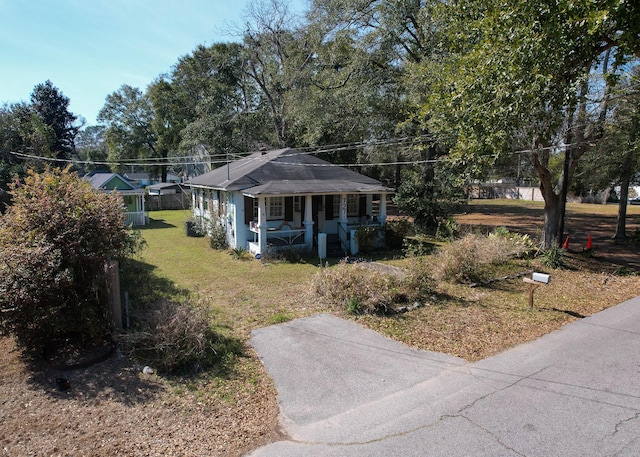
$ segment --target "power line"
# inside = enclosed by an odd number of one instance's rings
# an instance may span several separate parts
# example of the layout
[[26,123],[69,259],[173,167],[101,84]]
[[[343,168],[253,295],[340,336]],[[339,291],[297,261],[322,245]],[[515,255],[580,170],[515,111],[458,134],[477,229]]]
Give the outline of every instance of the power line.
[[[228,163],[227,157],[214,160],[201,155],[160,158],[139,159],[135,162],[115,161],[85,161],[69,159],[62,159],[45,157],[11,151],[7,152],[17,157],[29,160],[35,160],[68,164],[119,166],[172,166],[224,164]],[[416,137],[405,137],[397,139],[389,139],[357,143],[346,143],[338,145],[313,148],[296,148],[299,152],[288,156],[335,153],[346,150],[361,149],[376,146],[398,146],[404,151],[410,150],[412,146],[430,141],[436,141],[439,137],[435,133]],[[398,166],[406,166],[432,163],[451,162],[456,159],[449,157],[440,157],[435,159],[423,160],[414,160],[368,163],[313,164],[294,162],[279,161],[279,163],[298,166],[329,167],[337,166],[358,168],[371,167]],[[567,148],[591,143],[587,141],[568,144],[561,144],[538,148],[521,149],[507,152],[515,155],[555,150],[561,151]],[[250,158],[250,160],[271,160],[267,157],[258,156]],[[250,154],[232,154],[237,157],[246,158]],[[158,159],[167,160],[166,162],[157,162]],[[220,153],[212,157],[221,157]]]

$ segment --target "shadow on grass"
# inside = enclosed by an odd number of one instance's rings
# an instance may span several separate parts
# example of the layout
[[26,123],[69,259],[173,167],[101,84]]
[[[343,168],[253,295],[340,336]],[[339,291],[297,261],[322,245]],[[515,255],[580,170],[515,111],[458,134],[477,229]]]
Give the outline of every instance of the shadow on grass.
[[580,319],[588,317],[577,312],[569,310],[561,309],[554,307],[550,308],[546,308],[542,307],[543,308],[539,308],[540,310],[551,311],[562,313]]
[[150,218],[149,220],[149,224],[142,226],[136,227],[136,229],[143,231],[151,229],[177,228],[175,224],[168,223],[163,219],[156,219]]
[[127,259],[121,263],[120,282],[120,288],[122,292],[127,294],[132,307],[145,307],[164,299],[175,299],[186,298],[191,292],[187,289],[179,287],[172,281],[156,274],[156,267],[141,261],[133,259]]
[[[183,366],[169,374],[156,370],[152,373],[143,373],[143,366],[153,364],[144,357],[144,350],[133,357],[126,357],[125,344],[120,344],[113,350],[107,346],[90,349],[82,346],[73,356],[84,363],[67,363],[70,359],[65,356],[71,352],[66,346],[62,355],[22,358],[29,373],[29,384],[55,398],[91,400],[97,402],[104,400],[117,401],[126,404],[150,402],[166,389],[166,385],[162,378],[179,382],[185,382],[202,376],[228,378],[236,376],[237,360],[247,355],[245,344],[241,340],[230,335],[232,330],[216,327],[208,320],[204,323],[211,326],[207,334],[208,350],[206,356]],[[171,281],[156,274],[155,267],[140,261],[130,259],[121,263],[121,290],[128,291],[129,299],[131,332],[139,331],[157,333],[166,331],[162,329],[139,327],[135,317],[158,311],[162,303],[169,301],[189,305],[190,290],[178,287]],[[129,332],[125,330],[122,337],[124,342]],[[168,316],[176,320],[181,316]],[[20,357],[17,352],[14,357]]]

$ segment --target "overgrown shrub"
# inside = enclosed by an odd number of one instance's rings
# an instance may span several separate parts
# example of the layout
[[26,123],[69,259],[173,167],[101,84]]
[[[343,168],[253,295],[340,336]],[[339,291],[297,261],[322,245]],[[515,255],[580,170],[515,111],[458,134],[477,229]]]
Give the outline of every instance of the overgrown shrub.
[[433,252],[435,245],[433,242],[433,239],[424,235],[417,235],[413,236],[409,236],[404,239],[403,246],[403,252],[405,256],[410,257],[418,257],[431,254]]
[[407,301],[412,302],[423,302],[434,293],[436,286],[436,281],[433,275],[432,269],[423,257],[416,257],[408,269],[407,275],[403,280],[402,284],[406,294]]
[[433,293],[435,282],[424,261],[417,261],[410,269],[402,274],[394,275],[379,271],[370,265],[362,263],[350,264],[342,262],[335,267],[324,269],[315,276],[313,283],[313,291],[315,295],[331,305],[353,314],[380,314],[389,311],[394,305],[414,301],[422,301]]
[[489,240],[496,245],[496,249],[501,249],[509,258],[520,258],[532,256],[538,249],[537,243],[526,234],[520,234],[511,232],[504,227],[498,227],[493,232],[488,235]]
[[[463,182],[466,173],[459,166],[447,161],[437,161],[433,164],[427,164],[413,170],[407,170],[403,175],[402,182],[395,195],[394,200],[402,212],[413,216],[415,225],[419,232],[434,234],[435,230],[452,215],[457,213],[465,206],[466,198]],[[445,151],[431,151],[436,154]]]
[[380,242],[380,227],[378,226],[362,225],[357,228],[356,234],[356,238],[358,243],[359,252],[367,253],[372,251],[379,246]]
[[349,264],[342,262],[338,265],[328,269],[324,269],[314,278],[313,289],[316,295],[326,300],[329,304],[334,305],[353,313],[375,314],[386,311],[393,303],[393,291],[396,287],[396,279],[390,276],[368,268],[360,264]]
[[399,249],[403,247],[404,239],[415,234],[415,230],[412,222],[407,219],[388,219],[385,224],[384,228],[385,232],[385,243],[389,249]]
[[209,243],[211,248],[217,250],[225,250],[228,248],[228,244],[226,232],[226,229],[223,222],[220,219],[216,219],[211,222],[209,227],[207,231],[209,239]]
[[212,329],[209,307],[196,304],[164,300],[136,313],[134,317],[136,324],[134,328],[120,336],[120,340],[126,353],[132,358],[145,364],[150,365],[161,372],[172,374],[172,373],[203,370],[213,365],[219,356],[228,353],[228,348],[221,349],[225,340]]
[[543,265],[554,269],[563,268],[566,266],[565,257],[565,250],[561,247],[557,245],[554,245],[549,248],[540,252],[540,263]]
[[451,216],[444,219],[438,221],[435,237],[440,240],[450,240],[454,239],[457,235],[459,230],[459,226],[455,219]]
[[39,351],[47,342],[71,332],[80,332],[87,340],[100,339],[110,331],[110,324],[106,316],[105,289],[106,276],[104,266],[107,259],[129,256],[141,248],[141,236],[124,227],[124,203],[119,195],[101,193],[69,170],[64,171],[47,168],[42,174],[30,172],[22,183],[16,182],[11,185],[13,204],[0,219],[0,330],[14,334],[18,343],[26,352]]
[[447,280],[464,283],[477,281],[482,279],[482,273],[487,266],[499,264],[514,258],[519,258],[531,252],[535,247],[533,242],[528,237],[507,232],[499,231],[486,236],[474,234],[469,234],[460,239],[454,241],[437,251],[437,277]]

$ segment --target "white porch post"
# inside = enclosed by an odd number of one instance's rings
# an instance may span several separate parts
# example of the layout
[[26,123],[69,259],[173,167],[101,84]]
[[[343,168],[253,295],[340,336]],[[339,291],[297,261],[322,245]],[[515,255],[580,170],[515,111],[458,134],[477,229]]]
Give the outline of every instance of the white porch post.
[[146,225],[145,208],[145,200],[144,195],[140,195],[142,196],[139,196],[140,200],[140,205],[142,213],[141,215],[142,219],[142,221],[141,225]]
[[340,207],[338,223],[341,228],[339,231],[339,236],[341,243],[342,247],[348,246],[348,231],[347,202],[347,194],[340,194]]
[[258,231],[259,229],[258,238],[258,252],[262,255],[266,252],[267,242],[267,228],[266,205],[266,197],[262,196],[258,196]]
[[387,204],[386,200],[387,198],[387,194],[381,194],[380,198],[379,211],[378,219],[379,219],[381,225],[385,225],[386,224],[387,212]]
[[305,243],[308,248],[311,249],[313,248],[313,227],[312,202],[312,195],[305,195],[305,207],[304,222],[303,222],[305,229]]

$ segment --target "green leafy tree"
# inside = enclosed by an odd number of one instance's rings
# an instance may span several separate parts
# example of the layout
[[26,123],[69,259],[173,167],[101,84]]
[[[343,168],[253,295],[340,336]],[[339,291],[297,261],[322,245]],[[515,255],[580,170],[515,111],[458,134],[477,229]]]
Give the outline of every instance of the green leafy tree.
[[[355,0],[316,0],[312,3],[304,36],[309,55],[305,69],[307,75],[304,86],[293,93],[297,98],[292,105],[293,123],[301,132],[296,135],[308,145],[370,142],[368,147],[334,156],[333,160],[353,162],[357,160],[363,163],[409,160],[419,156],[419,151],[387,145],[379,141],[407,134],[410,129],[407,125],[409,109],[405,76],[408,62],[419,61],[428,55],[429,37],[422,34],[428,27],[422,27],[424,16],[421,12],[425,5],[419,1],[386,2],[382,1],[363,2]],[[374,167],[366,169],[386,181],[399,185],[400,168]]]
[[35,86],[31,95],[31,107],[45,126],[51,129],[53,136],[50,148],[57,159],[70,159],[75,150],[74,140],[81,126],[77,124],[78,120],[77,116],[69,111],[70,100],[59,89],[54,86],[50,80],[45,81],[47,82]]
[[[158,150],[158,135],[153,126],[154,118],[154,110],[150,97],[139,89],[123,84],[117,91],[107,96],[105,104],[98,114],[97,120],[104,123],[106,127],[105,137],[109,150],[109,160],[116,164],[115,168],[119,171],[124,171],[126,162],[133,159],[166,158],[166,149]],[[164,177],[166,181],[166,170]]]
[[69,171],[48,168],[42,173],[30,172],[22,184],[17,182],[10,187],[14,203],[0,219],[0,331],[14,335],[26,353],[40,350],[47,342],[74,332],[81,333],[90,339],[103,337],[110,330],[107,318],[103,292],[105,281],[104,265],[107,259],[129,256],[140,247],[138,241],[124,226],[124,204],[118,195],[101,193]]
[[[437,231],[450,216],[461,209],[466,202],[464,171],[461,167],[451,166],[443,162],[428,166],[418,165],[404,171],[402,181],[395,198],[401,210],[414,216],[414,223],[420,231],[428,233]],[[434,146],[423,150],[424,157],[435,156]]]
[[0,213],[4,213],[6,206],[10,204],[9,185],[16,176],[23,177],[28,167],[37,168],[43,166],[42,162],[32,157],[53,157],[51,146],[53,142],[54,134],[50,127],[46,126],[30,105],[23,103],[5,105],[0,108]]
[[105,140],[105,127],[100,125],[88,126],[79,132],[76,138],[76,148],[78,155],[78,159],[83,163],[78,167],[85,172],[89,172],[95,170],[108,170],[107,159],[108,161],[108,149]]
[[[612,72],[631,55],[638,55],[637,25],[640,14],[639,7],[626,2],[549,1],[535,2],[513,0],[508,2],[479,1],[442,3],[435,11],[444,32],[441,36],[445,52],[440,60],[423,63],[415,69],[429,81],[430,89],[420,112],[428,128],[453,142],[450,160],[468,164],[472,176],[481,176],[497,157],[523,147],[531,150],[530,157],[537,174],[545,201],[545,219],[541,243],[545,248],[561,242],[564,225],[564,206],[569,185],[578,160],[601,136],[609,100],[606,89],[596,103],[589,97],[594,94],[592,71],[603,66],[605,75]],[[562,172],[556,182],[550,165],[557,150],[564,153]],[[615,79],[608,77],[604,80],[609,86]]]
[[203,148],[213,160],[227,154],[244,153],[270,141],[272,134],[269,128],[269,115],[260,102],[260,97],[257,88],[244,72],[245,63],[241,45],[237,43],[218,43],[208,47],[199,46],[191,55],[181,58],[171,74],[171,84],[180,99],[187,99],[179,106],[189,106],[189,121],[181,133],[180,150],[189,153]]
[[581,187],[596,191],[607,190],[619,184],[620,188],[618,215],[614,239],[626,239],[626,226],[627,204],[629,196],[629,188],[640,168],[640,67],[634,66],[629,75],[622,77],[620,82],[611,94],[612,98],[611,115],[607,118],[602,139],[597,146],[585,154],[584,162],[579,169],[579,183]]

